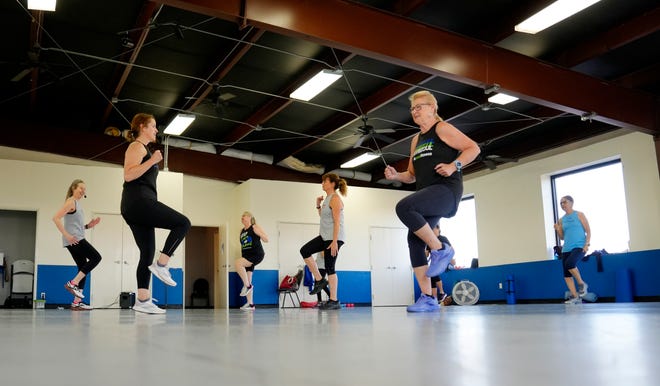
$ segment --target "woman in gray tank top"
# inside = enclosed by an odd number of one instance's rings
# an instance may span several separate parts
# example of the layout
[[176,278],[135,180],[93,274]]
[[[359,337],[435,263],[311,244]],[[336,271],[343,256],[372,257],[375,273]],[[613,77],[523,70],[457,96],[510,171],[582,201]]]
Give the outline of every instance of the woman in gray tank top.
[[[320,231],[318,236],[307,243],[300,249],[300,253],[315,279],[314,286],[310,294],[315,295],[328,286],[330,287],[330,293],[329,300],[318,308],[328,310],[341,308],[337,295],[338,280],[335,270],[335,265],[339,250],[345,239],[343,203],[336,190],[344,197],[347,193],[347,182],[334,173],[327,173],[322,176],[322,188],[327,197],[319,196],[316,200],[316,208],[320,217]],[[312,255],[318,252],[323,252],[326,272],[328,276],[327,280],[323,278]]]
[[83,293],[85,286],[86,276],[100,263],[101,257],[97,250],[85,239],[85,230],[90,229],[97,225],[100,221],[99,217],[92,219],[89,223],[85,223],[84,213],[79,203],[82,198],[86,196],[86,187],[84,182],[79,179],[75,179],[71,184],[67,191],[65,203],[53,217],[53,221],[58,229],[62,234],[63,246],[69,250],[79,270],[75,277],[65,283],[64,287],[68,291],[75,297],[71,305],[71,310],[78,311],[90,310],[93,308],[81,301],[84,297]]

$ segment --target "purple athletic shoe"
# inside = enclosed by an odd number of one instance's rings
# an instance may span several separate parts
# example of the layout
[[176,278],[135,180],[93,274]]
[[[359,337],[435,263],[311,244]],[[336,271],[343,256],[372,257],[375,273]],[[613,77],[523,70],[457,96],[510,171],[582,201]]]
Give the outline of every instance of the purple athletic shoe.
[[439,306],[436,299],[434,297],[423,294],[421,294],[416,303],[412,304],[407,307],[407,312],[430,312],[438,310]]
[[449,264],[454,255],[454,250],[449,244],[443,243],[444,248],[440,250],[434,250],[430,252],[430,263],[426,273],[426,277],[434,277],[446,271]]

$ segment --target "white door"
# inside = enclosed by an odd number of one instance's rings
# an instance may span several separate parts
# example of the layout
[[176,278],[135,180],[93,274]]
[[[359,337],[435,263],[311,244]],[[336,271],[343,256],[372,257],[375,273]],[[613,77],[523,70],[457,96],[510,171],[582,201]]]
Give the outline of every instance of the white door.
[[394,306],[407,305],[413,302],[414,298],[413,287],[413,272],[410,262],[407,244],[407,228],[394,228],[370,227],[370,257],[372,270],[371,274],[372,288],[372,306]]
[[121,292],[135,291],[136,283],[135,275],[139,255],[139,251],[136,246],[130,229],[119,214],[95,213],[94,217],[99,216],[102,220],[98,225],[92,228],[90,242],[95,247],[102,257],[101,263],[92,271],[91,304],[94,308],[119,308],[119,296]]
[[[295,274],[299,268],[304,269],[305,264],[299,251],[302,246],[306,243],[319,235],[319,224],[289,223],[282,222],[278,224],[278,267],[279,271],[278,286],[284,276]],[[301,282],[301,286],[298,292],[299,298],[303,301],[317,301],[316,295],[310,296],[308,287],[303,287]]]

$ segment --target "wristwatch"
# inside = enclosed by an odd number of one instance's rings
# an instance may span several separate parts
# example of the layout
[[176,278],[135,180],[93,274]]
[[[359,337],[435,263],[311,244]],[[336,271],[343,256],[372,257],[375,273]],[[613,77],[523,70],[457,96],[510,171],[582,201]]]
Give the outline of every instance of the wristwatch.
[[454,163],[455,166],[457,171],[460,172],[461,172],[462,168],[462,164],[459,160],[455,160]]

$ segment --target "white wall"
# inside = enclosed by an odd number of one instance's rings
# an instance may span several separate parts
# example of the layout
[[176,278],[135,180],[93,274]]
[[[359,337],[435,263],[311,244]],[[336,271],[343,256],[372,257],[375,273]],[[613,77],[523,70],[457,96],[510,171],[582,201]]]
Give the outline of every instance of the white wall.
[[[319,224],[318,212],[315,208],[317,197],[323,195],[319,176],[319,184],[260,180],[250,180],[240,186],[240,205],[236,206],[235,215],[230,222],[231,226],[230,236],[237,240],[234,245],[238,248],[238,235],[240,227],[240,214],[246,210],[252,212],[259,224],[269,236],[270,242],[263,245],[267,256],[259,267],[263,269],[278,269],[277,264],[278,239],[277,231],[279,222]],[[347,197],[343,197],[346,235],[345,243],[342,247],[337,265],[337,270],[370,270],[369,255],[369,230],[370,226],[391,227],[404,227],[394,213],[395,204],[409,193],[396,191],[357,187],[352,187],[349,182]],[[240,249],[235,249],[235,254],[240,253]]]
[[[481,266],[545,259],[549,257],[548,247],[554,243],[549,228],[553,223],[547,212],[547,204],[543,202],[543,186],[549,174],[616,156],[622,157],[631,237],[631,250],[660,249],[660,182],[652,137],[638,132],[582,147],[576,146],[566,152],[466,180],[464,193],[475,195],[480,261]],[[195,226],[228,226],[230,263],[241,253],[238,238],[241,212],[250,210],[272,240],[264,246],[268,258],[259,266],[264,269],[277,269],[277,222],[319,223],[314,199],[323,193],[319,184],[258,180],[251,180],[241,185],[163,172],[159,176],[159,199],[187,215]],[[37,211],[36,264],[73,264],[71,257],[61,245],[60,235],[50,218],[62,204],[69,184],[74,178],[82,178],[87,183],[88,197],[83,203],[87,218],[94,212],[119,213],[122,181],[122,168],[114,166],[83,166],[0,159],[0,209]],[[347,257],[338,262],[339,270],[369,270],[369,226],[402,227],[394,212],[395,204],[408,192],[354,187],[349,185],[348,196],[344,198],[347,239],[340,255]],[[181,259],[174,259],[173,266],[180,266]]]
[[549,175],[574,168],[617,157],[622,159],[631,240],[630,249],[635,251],[660,248],[660,181],[652,136],[640,133],[633,133],[582,147],[574,145],[575,149],[534,161],[525,163],[466,181],[464,185],[464,194],[475,194],[480,266],[485,266],[546,259],[551,256],[550,249],[554,242],[552,227],[551,203],[543,201],[543,195],[549,193]]
[[[87,198],[82,200],[82,206],[88,222],[94,213],[100,214],[101,222],[98,226],[103,226],[103,213],[119,214],[122,188],[123,172],[122,167],[104,166],[82,166],[37,162],[9,160],[0,159],[0,180],[5,181],[0,190],[0,208],[15,210],[28,210],[37,211],[35,258],[36,264],[73,265],[73,261],[67,250],[62,247],[61,235],[52,221],[52,216],[62,207],[69,184],[75,179],[81,179],[85,182],[87,190]],[[159,200],[180,212],[183,208],[183,176],[178,173],[160,172],[158,179]],[[172,266],[180,267],[182,259],[174,259]],[[163,235],[158,233],[157,242],[162,245]]]

